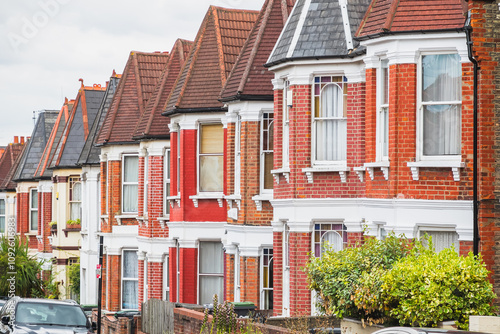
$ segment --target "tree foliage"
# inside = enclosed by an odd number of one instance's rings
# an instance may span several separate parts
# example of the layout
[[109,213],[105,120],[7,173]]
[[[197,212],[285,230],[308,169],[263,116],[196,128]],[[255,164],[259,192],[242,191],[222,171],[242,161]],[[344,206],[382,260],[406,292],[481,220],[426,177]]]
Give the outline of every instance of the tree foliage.
[[488,280],[488,273],[481,258],[470,254],[465,257],[459,256],[453,247],[437,253],[433,250],[432,240],[429,240],[429,248],[424,247],[419,241],[411,242],[404,238],[391,235],[382,241],[368,238],[364,244],[338,252],[328,251],[320,258],[311,258],[308,264],[308,275],[311,288],[317,292],[320,298],[320,308],[327,314],[333,314],[341,318],[346,316],[359,318],[370,323],[397,323],[410,326],[436,326],[439,321],[456,320],[459,328],[468,328],[468,315],[492,315],[494,310],[492,302],[495,297],[491,284]]
[[29,250],[27,242],[22,242],[19,237],[9,238],[3,235],[0,239],[0,295],[5,296],[40,297],[44,295],[44,283],[41,276],[42,267],[43,263],[39,261],[35,256],[29,254]]
[[80,295],[80,264],[81,263],[77,262],[72,264],[69,267],[69,276],[70,288],[71,292],[77,296],[77,300],[79,301]]

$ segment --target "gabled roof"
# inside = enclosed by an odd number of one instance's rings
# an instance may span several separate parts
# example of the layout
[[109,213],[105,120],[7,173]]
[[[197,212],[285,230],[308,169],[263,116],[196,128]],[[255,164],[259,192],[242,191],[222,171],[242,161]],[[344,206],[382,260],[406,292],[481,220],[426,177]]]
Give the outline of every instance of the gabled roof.
[[16,183],[12,181],[12,176],[16,168],[18,161],[23,149],[25,146],[24,141],[19,142],[15,141],[14,143],[10,143],[6,148],[0,160],[0,191],[14,191],[16,187]]
[[77,167],[77,163],[86,140],[89,135],[90,129],[95,119],[105,93],[106,88],[100,85],[84,86],[83,80],[79,79],[82,83],[62,135],[60,139],[55,153],[51,160],[49,168],[72,168]]
[[295,0],[266,0],[261,10],[258,18],[248,38],[243,47],[241,52],[225,85],[221,94],[221,102],[229,101],[237,99],[257,99],[273,100],[273,87],[271,81],[275,75],[263,67],[269,57],[274,46],[293,7]]
[[50,177],[53,172],[48,170],[51,160],[54,155],[58,145],[60,139],[63,133],[66,123],[69,118],[69,111],[72,109],[75,102],[74,100],[68,101],[67,97],[60,111],[56,120],[48,141],[44,149],[42,156],[35,172],[35,178]]
[[202,23],[189,56],[167,102],[164,115],[168,115],[180,112],[193,112],[200,111],[221,110],[223,105],[218,99],[223,86],[257,18],[258,12],[244,10],[228,9],[211,6],[208,11]]
[[113,73],[108,84],[98,112],[95,118],[77,163],[78,165],[99,164],[100,160],[99,156],[101,149],[93,145],[106,116],[117,88],[121,76],[113,72]]
[[337,57],[351,57],[364,53],[364,48],[359,48],[359,42],[353,39],[355,33],[368,7],[370,0],[341,0],[337,1],[325,0],[297,0],[283,31],[273,50],[266,66],[270,66],[284,62],[302,59],[313,59]]
[[17,182],[22,181],[35,181],[35,173],[42,157],[43,152],[48,141],[58,115],[58,111],[45,111],[40,113],[38,117],[33,131],[31,137],[26,146],[21,157],[21,159],[13,176],[13,180]]
[[153,53],[131,52],[113,100],[105,118],[104,122],[96,141],[96,145],[115,144],[122,144],[135,142],[132,138],[138,122],[146,107],[147,103],[153,92],[156,86],[161,73],[164,69],[169,56],[168,53]]
[[194,43],[186,40],[178,39],[174,44],[172,49],[166,66],[163,71],[153,94],[147,104],[146,109],[137,125],[133,139],[137,140],[155,138],[169,138],[169,119],[161,115],[165,107],[165,105],[177,78]]
[[361,25],[355,35],[360,39],[374,37],[378,35],[426,31],[462,30],[465,22],[465,16],[466,8],[464,5],[464,0],[421,0],[417,1],[409,0],[372,0]]

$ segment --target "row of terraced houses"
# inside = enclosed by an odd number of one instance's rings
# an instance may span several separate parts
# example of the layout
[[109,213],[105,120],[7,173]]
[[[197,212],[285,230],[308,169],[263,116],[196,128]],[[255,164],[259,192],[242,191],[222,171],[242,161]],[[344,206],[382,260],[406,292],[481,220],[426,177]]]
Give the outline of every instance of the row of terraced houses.
[[[60,110],[41,112],[29,140],[17,138],[5,148],[0,161],[0,229],[13,222],[36,256],[48,260],[45,268],[59,283],[62,297],[69,297],[67,267],[79,259],[81,268],[81,303],[97,304],[98,237],[104,237],[102,308],[108,311],[140,309],[142,302],[152,298],[195,304],[210,303],[214,294],[227,301],[251,301],[260,309],[272,309],[275,315],[314,314],[316,297],[308,290],[304,266],[309,256],[319,256],[326,241],[338,250],[355,245],[366,235],[382,238],[392,232],[417,239],[426,233],[432,236],[437,250],[453,245],[461,255],[472,251],[477,241],[497,291],[500,287],[497,242],[499,229],[496,166],[497,147],[497,60],[495,21],[498,6],[495,1],[429,0],[266,0],[260,12],[210,7],[194,41],[178,39],[169,52],[131,52],[122,74],[113,73],[106,85],[82,85],[74,100],[66,100]],[[478,222],[478,234],[474,232],[474,221]]]

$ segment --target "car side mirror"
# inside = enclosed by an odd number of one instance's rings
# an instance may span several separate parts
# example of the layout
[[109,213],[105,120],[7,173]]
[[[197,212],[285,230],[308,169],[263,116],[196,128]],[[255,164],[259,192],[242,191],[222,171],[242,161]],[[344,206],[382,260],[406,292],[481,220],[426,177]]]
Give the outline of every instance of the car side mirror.
[[92,330],[96,331],[94,330],[97,330],[97,323],[94,321],[92,321],[91,325],[92,329]]
[[5,315],[1,317],[1,321],[3,325],[9,325],[10,320],[10,316],[6,315]]

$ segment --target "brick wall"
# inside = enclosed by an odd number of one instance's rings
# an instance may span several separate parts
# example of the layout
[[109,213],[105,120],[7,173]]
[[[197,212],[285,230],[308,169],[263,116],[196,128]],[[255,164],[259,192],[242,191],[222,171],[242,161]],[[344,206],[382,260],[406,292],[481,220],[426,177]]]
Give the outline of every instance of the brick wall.
[[304,271],[311,249],[311,233],[290,233],[290,315],[293,316],[311,315],[311,293],[307,286],[307,275]]
[[273,235],[273,300],[273,315],[282,315],[283,299],[282,295],[283,293],[283,232],[274,232]]
[[240,280],[241,284],[240,295],[240,300],[243,301],[253,302],[256,307],[256,309],[260,309],[260,298],[259,294],[260,290],[259,259],[255,257],[240,257]]
[[42,242],[38,242],[38,251],[41,252],[52,253],[52,248],[49,242],[48,236],[51,236],[51,233],[49,223],[52,219],[52,192],[40,192],[39,195],[39,203],[42,208],[41,214],[39,214],[40,219],[39,222],[39,227],[38,234],[43,236]]
[[[108,261],[106,261],[106,273],[111,273],[108,275],[103,275],[103,294],[106,295],[105,288],[106,290],[105,279],[107,279],[108,296],[103,296],[103,301],[106,300],[106,303],[103,303],[103,305],[107,305],[106,309],[109,311],[118,311],[122,309],[120,304],[121,300],[121,256],[114,255],[107,256]],[[109,298],[107,301],[105,297]]]
[[197,304],[198,288],[198,282],[197,278],[198,268],[198,250],[195,248],[180,248],[179,271],[180,271],[179,288],[179,302],[184,303]]

